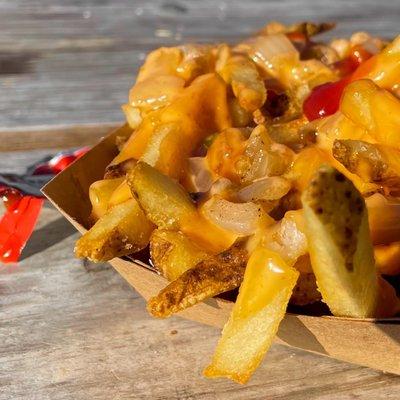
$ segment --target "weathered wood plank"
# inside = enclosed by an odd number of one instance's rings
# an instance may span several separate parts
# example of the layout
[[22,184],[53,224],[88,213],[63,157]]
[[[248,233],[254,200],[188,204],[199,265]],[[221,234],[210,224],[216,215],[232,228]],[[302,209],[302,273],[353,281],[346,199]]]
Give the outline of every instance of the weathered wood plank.
[[331,20],[339,22],[336,30],[328,35],[335,36],[349,35],[352,31],[363,30],[390,37],[398,33],[398,0],[378,2],[371,0],[334,1],[326,0],[317,1],[277,0],[268,1],[252,0],[212,1],[179,0],[150,1],[110,0],[94,1],[2,0],[0,6],[0,125],[6,127],[52,124],[99,123],[122,120],[120,105],[126,101],[128,90],[134,81],[135,74],[145,55],[150,49],[163,45],[172,45],[188,41],[235,41],[258,29],[269,20],[281,20],[287,22],[299,20]]
[[79,125],[31,127],[8,130],[0,128],[0,152],[5,151],[15,151],[41,149],[46,149],[69,148],[93,145],[95,143],[112,130],[124,123],[122,122],[119,124],[112,123],[104,124],[89,124]]

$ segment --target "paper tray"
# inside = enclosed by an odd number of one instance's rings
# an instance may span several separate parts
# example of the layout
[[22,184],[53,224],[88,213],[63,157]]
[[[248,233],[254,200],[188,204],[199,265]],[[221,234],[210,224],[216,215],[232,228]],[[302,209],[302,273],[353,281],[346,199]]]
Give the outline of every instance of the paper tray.
[[[319,317],[287,313],[280,326],[276,341],[290,346],[400,375],[400,318],[380,320],[364,320],[326,316]],[[88,197],[88,189],[91,183],[102,178],[105,168],[118,152],[115,143],[116,136],[128,136],[131,132],[125,125],[106,137],[85,155],[59,174],[43,188],[43,192],[58,210],[82,233],[86,231],[91,207]],[[109,261],[121,276],[147,300],[166,285],[167,281],[146,264],[147,260],[138,260],[134,262],[119,258]],[[233,303],[222,299],[210,299],[178,314],[182,317],[221,328],[227,320]]]

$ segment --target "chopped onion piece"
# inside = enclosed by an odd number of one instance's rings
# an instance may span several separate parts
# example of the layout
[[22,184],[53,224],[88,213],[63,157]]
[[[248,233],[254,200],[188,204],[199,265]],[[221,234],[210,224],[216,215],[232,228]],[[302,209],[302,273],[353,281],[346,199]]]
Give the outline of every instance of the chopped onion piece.
[[297,210],[295,211],[288,211],[280,222],[268,228],[262,240],[263,246],[279,254],[290,266],[294,265],[299,257],[308,253],[308,245],[306,236],[304,233],[304,229],[303,210]]
[[227,197],[225,195],[231,190],[233,186],[232,181],[226,178],[220,178],[214,182],[211,187],[209,193],[210,196],[219,195],[223,197]]
[[188,159],[188,167],[189,171],[188,176],[190,182],[192,186],[192,190],[196,193],[209,191],[213,183],[212,175],[208,167],[206,158],[202,157],[192,157]]
[[250,202],[246,203],[234,203],[221,198],[217,196],[214,196],[201,206],[201,211],[205,217],[215,224],[224,229],[229,230],[243,236],[247,236],[255,233],[260,223],[263,216],[263,212],[260,206]]
[[273,61],[275,57],[290,56],[298,57],[299,53],[292,43],[285,34],[280,33],[264,36],[258,36],[250,39],[243,44],[249,46],[250,54],[255,62],[269,70],[273,67]]
[[279,177],[269,177],[260,179],[238,191],[237,195],[239,200],[245,202],[259,200],[277,200],[281,198],[289,192],[291,185],[289,181],[283,178]]

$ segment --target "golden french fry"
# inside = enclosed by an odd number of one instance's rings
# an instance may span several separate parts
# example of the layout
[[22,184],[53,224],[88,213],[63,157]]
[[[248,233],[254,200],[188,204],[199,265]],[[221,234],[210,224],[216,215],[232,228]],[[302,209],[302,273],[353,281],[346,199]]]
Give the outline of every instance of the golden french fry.
[[228,322],[224,328],[211,363],[204,371],[205,377],[226,377],[240,383],[246,383],[259,364],[272,343],[280,323],[284,316],[289,299],[298,277],[298,272],[293,268],[289,267],[276,253],[260,247],[253,252],[248,262],[243,281],[239,290],[239,294]]
[[373,244],[378,245],[386,245],[400,240],[400,202],[396,199],[387,198],[381,194],[376,193],[366,198],[366,202],[368,210],[368,213],[370,232]]
[[377,144],[372,144],[364,141],[354,140],[335,140],[333,147],[333,156],[351,172],[358,175],[366,182],[377,182],[384,186],[387,192],[393,195],[400,195],[400,151],[394,148]]
[[317,280],[318,287],[324,300],[334,315],[361,318],[371,317],[375,315],[378,297],[378,284],[372,245],[368,224],[368,216],[364,200],[351,182],[342,174],[330,167],[322,167],[302,197],[306,226],[306,230],[312,266]]
[[216,254],[225,250],[232,246],[238,236],[237,234],[220,228],[210,222],[199,213],[186,191],[177,183],[167,176],[163,174],[147,164],[139,161],[137,165],[128,175],[128,183],[132,192],[137,199],[144,210],[149,220],[159,227],[165,229],[180,230],[208,252]]
[[378,142],[382,145],[392,146],[399,149],[398,129],[400,122],[400,100],[387,90],[381,88],[371,80],[362,79],[353,82],[346,87],[341,98],[340,111],[356,124],[366,129],[374,140]]
[[372,80],[381,87],[387,89],[394,89],[398,83],[398,78],[400,74],[400,36],[398,36],[381,51],[369,60],[368,63],[364,63],[363,67],[358,69],[355,75],[353,75],[353,79],[367,78]]
[[395,242],[385,245],[378,245],[374,246],[374,252],[377,268],[380,273],[387,275],[400,275],[400,242]]
[[115,190],[112,194],[109,200],[108,208],[111,208],[128,200],[132,198],[133,197],[128,184],[125,178],[121,183]]
[[116,178],[112,179],[105,179],[97,181],[91,184],[89,188],[89,198],[92,205],[92,213],[91,215],[94,220],[97,220],[107,212],[109,205],[109,201],[113,193],[117,188],[123,181],[123,178]]
[[153,264],[170,282],[176,279],[186,271],[196,265],[201,261],[208,257],[209,255],[181,232],[158,229],[155,229],[150,239],[150,253]]
[[378,280],[379,288],[379,294],[377,307],[376,312],[376,318],[389,318],[394,316],[400,312],[400,298],[397,296],[396,291],[392,285],[383,278],[384,277],[379,276]]
[[[317,287],[315,276],[313,272],[307,273],[300,273],[299,277],[293,290],[292,295],[290,299],[290,304],[302,306],[314,303],[321,300],[321,295]],[[296,263],[293,267],[296,268]]]
[[151,233],[154,228],[153,224],[147,220],[137,201],[133,198],[123,203],[117,205],[112,208],[97,221],[95,225],[78,240],[75,247],[75,255],[80,258],[87,258],[95,262],[106,261],[116,257],[134,253],[144,248],[148,245]]
[[179,229],[183,225],[184,221],[194,217],[196,213],[196,209],[194,204],[187,193],[184,188],[174,181],[146,163],[139,161],[136,166],[128,175],[127,180],[132,192],[138,200],[145,212],[148,218],[156,225],[161,228],[168,229]]
[[233,246],[232,248],[215,256],[211,256],[185,272],[172,282],[157,295],[148,301],[148,309],[151,314],[156,317],[163,318],[167,317],[174,313],[181,311],[206,299],[227,291],[232,290],[238,287],[242,281],[247,259],[247,251]]
[[258,71],[254,62],[246,56],[242,55],[235,55],[228,58],[223,67],[219,73],[228,84],[231,84],[233,92],[238,100],[241,107],[248,112],[253,112],[262,107],[266,100],[267,94],[264,82]]
[[127,173],[128,172],[136,166],[137,160],[133,158],[132,158],[125,160],[120,163],[116,164],[112,164],[107,167],[105,172],[104,179],[109,179],[114,178],[125,177]]
[[179,179],[183,177],[187,160],[191,153],[208,135],[229,127],[231,124],[227,102],[226,84],[216,73],[210,73],[198,77],[187,87],[166,107],[148,113],[139,127],[126,143],[120,154],[113,160],[112,164],[117,164],[129,158],[142,159],[167,175]]

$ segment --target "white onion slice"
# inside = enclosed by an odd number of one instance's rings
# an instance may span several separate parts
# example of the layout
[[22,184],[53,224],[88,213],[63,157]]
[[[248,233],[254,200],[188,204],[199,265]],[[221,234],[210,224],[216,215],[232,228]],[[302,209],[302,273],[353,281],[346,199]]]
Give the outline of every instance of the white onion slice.
[[225,178],[222,177],[215,181],[212,185],[208,194],[209,194],[210,197],[215,195],[219,195],[223,196],[228,193],[231,188],[232,190],[233,185],[231,181],[229,179]]
[[258,180],[238,191],[237,195],[239,200],[245,202],[253,201],[258,200],[265,200],[269,201],[273,200],[277,200],[281,198],[289,192],[291,185],[289,181],[281,177],[267,177],[262,179]]
[[209,191],[213,183],[212,175],[208,167],[206,157],[192,157],[188,159],[188,167],[189,171],[188,176],[191,183],[193,187],[194,192],[198,193],[201,192],[205,192]]
[[268,248],[278,253],[289,265],[293,265],[300,256],[307,254],[308,250],[308,246],[307,239],[304,233],[303,218],[302,210],[288,211],[282,220],[272,227],[267,229],[263,239],[263,245]]
[[201,211],[205,217],[215,224],[224,229],[232,231],[241,236],[247,236],[255,233],[259,225],[263,212],[261,208],[255,204],[250,202],[246,203],[234,203],[221,198],[217,196],[214,196],[201,206]]
[[253,60],[255,62],[262,68],[268,72],[273,74],[275,67],[274,62],[277,58],[281,59],[283,57],[293,57],[298,58],[299,54],[297,50],[285,34],[270,34],[272,35],[254,37],[239,45],[237,49],[246,51]]

